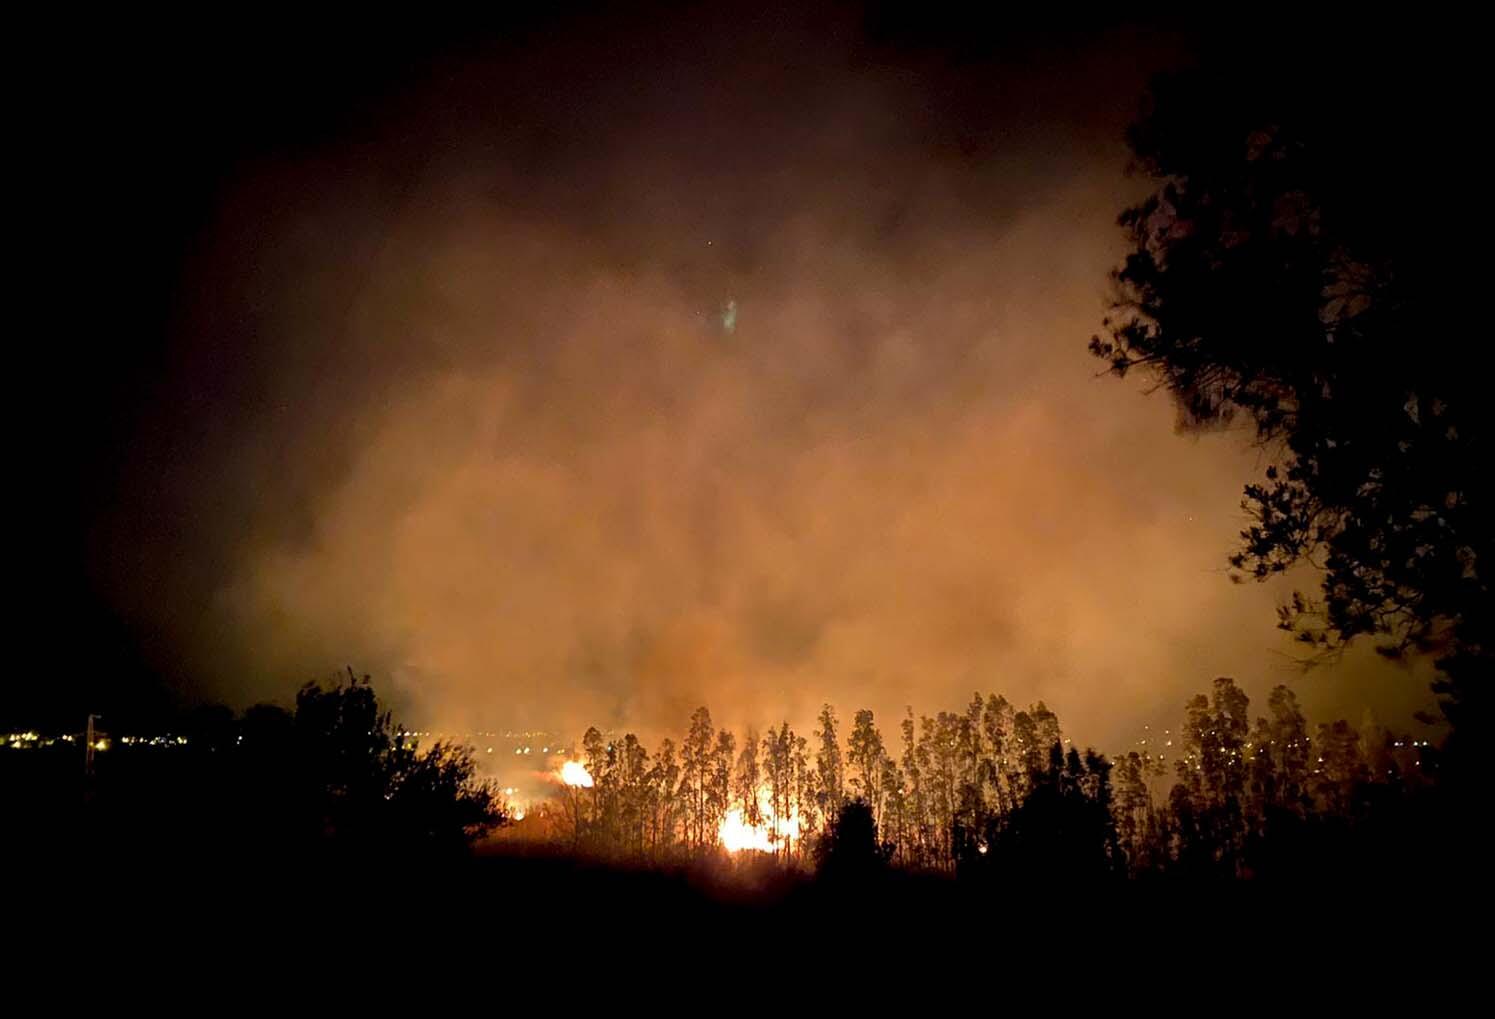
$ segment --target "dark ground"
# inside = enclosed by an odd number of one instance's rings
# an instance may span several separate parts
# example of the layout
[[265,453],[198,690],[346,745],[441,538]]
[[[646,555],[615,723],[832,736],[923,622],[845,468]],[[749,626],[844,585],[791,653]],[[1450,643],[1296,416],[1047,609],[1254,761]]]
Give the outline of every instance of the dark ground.
[[90,953],[104,965],[143,955],[221,967],[243,952],[316,969],[324,953],[348,951],[394,980],[435,967],[501,983],[600,967],[629,974],[637,987],[674,986],[699,974],[736,973],[745,1007],[761,992],[773,997],[799,986],[875,988],[913,966],[947,974],[954,994],[975,993],[984,980],[1025,980],[1012,966],[1089,980],[1094,972],[1134,960],[1144,987],[1168,961],[1188,962],[1188,980],[1222,967],[1239,970],[1231,980],[1255,979],[1264,963],[1287,968],[1272,980],[1329,977],[1330,971],[1409,986],[1475,975],[1463,961],[1482,944],[1489,903],[1488,880],[1417,858],[1395,873],[1351,855],[1292,881],[1085,883],[1019,873],[979,882],[899,873],[837,883],[781,872],[766,862],[647,871],[623,869],[542,852],[489,847],[471,858],[396,856],[304,846],[294,853],[236,821],[244,815],[215,796],[215,764],[174,749],[104,754],[95,783],[86,787],[73,752],[12,751],[0,759],[9,932],[32,931],[28,951]]

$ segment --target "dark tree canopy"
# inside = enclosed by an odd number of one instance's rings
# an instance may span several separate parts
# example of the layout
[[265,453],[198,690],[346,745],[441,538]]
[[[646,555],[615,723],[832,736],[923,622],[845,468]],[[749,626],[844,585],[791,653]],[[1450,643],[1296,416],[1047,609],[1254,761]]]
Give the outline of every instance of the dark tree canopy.
[[1092,750],[1082,755],[1073,747],[1066,754],[1060,742],[1050,745],[1047,765],[1031,774],[1031,785],[1024,799],[1006,816],[991,819],[981,840],[969,842],[962,861],[964,873],[989,876],[1012,875],[1074,882],[1101,879],[1124,873],[1124,859],[1112,814],[1111,763]]
[[892,848],[880,842],[876,823],[871,806],[861,799],[852,799],[843,805],[821,840],[818,849],[818,864],[821,875],[829,878],[842,879],[865,878],[884,870]]
[[1115,275],[1117,308],[1090,348],[1118,377],[1140,369],[1173,394],[1186,429],[1242,424],[1251,429],[1269,458],[1263,477],[1245,488],[1244,506],[1252,521],[1231,561],[1238,578],[1268,579],[1306,561],[1322,571],[1321,593],[1284,605],[1280,625],[1316,651],[1332,653],[1357,636],[1372,636],[1383,653],[1439,652],[1446,709],[1456,726],[1470,717],[1491,654],[1491,534],[1490,405],[1480,347],[1466,323],[1475,270],[1459,243],[1484,201],[1457,157],[1457,140],[1469,134],[1458,110],[1472,99],[1453,78],[1408,81],[1389,51],[1371,40],[1350,59],[1327,47],[1305,59],[1225,60],[1156,80],[1147,110],[1128,135],[1139,166],[1156,190],[1119,217],[1133,249]]
[[308,683],[298,694],[293,726],[297,781],[309,797],[312,814],[326,838],[361,848],[373,846],[396,851],[456,851],[505,822],[507,817],[490,784],[479,779],[470,748],[439,741],[428,748],[417,748],[381,707],[368,681],[326,688]]

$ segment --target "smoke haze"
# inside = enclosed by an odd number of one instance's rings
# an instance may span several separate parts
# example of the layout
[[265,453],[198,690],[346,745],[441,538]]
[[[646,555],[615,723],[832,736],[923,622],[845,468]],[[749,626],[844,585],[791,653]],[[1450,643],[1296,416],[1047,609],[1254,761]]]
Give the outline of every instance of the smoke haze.
[[1115,216],[1142,185],[1127,178],[1123,134],[1151,71],[1175,59],[1170,40],[1120,31],[1056,47],[1013,45],[961,63],[936,48],[886,53],[855,19],[766,17],[632,24],[582,19],[560,37],[450,52],[363,103],[336,134],[254,155],[223,182],[175,292],[171,340],[98,539],[103,583],[161,668],[233,704],[278,697],[349,662],[379,679],[407,717],[424,724],[632,728],[650,736],[678,729],[701,702],[724,724],[806,723],[820,702],[873,707],[890,737],[896,714],[960,707],[975,689],[1051,705],[1075,739],[1118,750],[1144,722],[1166,722],[1216,675],[1234,675],[1254,695],[1293,681],[1311,710],[1400,717],[1426,686],[1365,654],[1298,680],[1271,609],[1286,589],[1228,584],[1224,564],[1241,524],[1240,486],[1267,462],[1237,436],[1177,436],[1168,399],[1102,377],[1084,345],[1106,311],[1106,275],[1123,253]]

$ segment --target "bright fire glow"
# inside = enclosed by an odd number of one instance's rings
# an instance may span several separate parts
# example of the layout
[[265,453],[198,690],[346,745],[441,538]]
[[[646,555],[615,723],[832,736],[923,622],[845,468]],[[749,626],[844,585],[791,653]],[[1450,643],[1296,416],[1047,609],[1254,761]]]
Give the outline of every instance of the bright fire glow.
[[561,766],[560,777],[566,785],[574,787],[589,788],[593,786],[593,778],[584,766],[579,761],[567,761]]
[[722,845],[730,852],[737,852],[750,849],[765,852],[771,852],[775,849],[769,829],[761,825],[755,826],[747,824],[740,809],[734,808],[728,812],[719,829],[719,834]]
[[784,847],[787,840],[797,840],[800,834],[800,823],[797,814],[791,813],[787,818],[780,820],[775,817],[773,811],[764,805],[768,798],[766,791],[759,791],[759,803],[760,823],[756,825],[748,824],[741,809],[735,808],[728,811],[719,828],[718,834],[722,847],[733,853],[748,850],[772,853]]

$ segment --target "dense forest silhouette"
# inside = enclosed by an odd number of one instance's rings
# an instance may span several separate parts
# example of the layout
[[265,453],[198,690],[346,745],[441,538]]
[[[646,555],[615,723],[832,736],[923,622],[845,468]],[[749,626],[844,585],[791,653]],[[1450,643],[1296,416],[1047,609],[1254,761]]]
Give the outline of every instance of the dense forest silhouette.
[[713,729],[708,709],[697,709],[683,741],[663,740],[653,755],[632,733],[611,741],[592,728],[582,742],[589,783],[563,791],[562,838],[579,852],[622,863],[666,864],[721,853],[740,823],[764,834],[750,849],[792,866],[872,873],[883,866],[976,880],[1021,874],[1084,881],[1114,878],[1301,876],[1346,864],[1332,855],[1337,847],[1434,808],[1443,758],[1431,742],[1380,729],[1361,732],[1344,720],[1310,726],[1287,686],[1273,690],[1265,713],[1252,716],[1248,698],[1231,679],[1220,678],[1209,692],[1189,700],[1183,727],[1113,760],[1065,741],[1058,717],[1041,702],[1019,711],[1000,695],[974,696],[965,709],[900,720],[898,745],[888,746],[870,711],[858,711],[843,741],[835,710],[826,705],[811,736],[800,736],[786,723],[760,736]]
[[[828,704],[807,736],[784,723],[761,734],[717,729],[705,706],[694,712],[684,736],[649,749],[634,733],[612,738],[591,727],[572,759],[584,769],[585,783],[563,783],[557,764],[548,800],[528,808],[547,851],[626,871],[716,868],[729,880],[775,870],[798,878],[816,873],[836,886],[886,879],[893,872],[950,879],[976,887],[1022,881],[1097,882],[1220,879],[1342,880],[1437,858],[1443,868],[1457,864],[1457,811],[1450,808],[1445,755],[1429,741],[1377,728],[1362,731],[1342,720],[1310,725],[1287,686],[1276,687],[1259,713],[1232,679],[1222,678],[1186,704],[1184,721],[1112,759],[1066,740],[1058,716],[1041,702],[1019,710],[998,694],[977,695],[961,710],[900,718],[895,741],[886,741],[871,711],[857,710],[847,728]],[[185,749],[117,751],[79,787],[74,750],[9,755],[58,761],[82,803],[45,789],[57,816],[32,818],[50,852],[175,858],[253,858],[258,865],[301,860],[414,863],[534,850],[536,840],[492,839],[515,815],[494,783],[480,776],[473,748],[440,741],[424,747],[382,710],[367,678],[303,687],[293,711],[260,704],[235,717],[224,708],[196,712]]]

